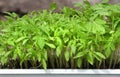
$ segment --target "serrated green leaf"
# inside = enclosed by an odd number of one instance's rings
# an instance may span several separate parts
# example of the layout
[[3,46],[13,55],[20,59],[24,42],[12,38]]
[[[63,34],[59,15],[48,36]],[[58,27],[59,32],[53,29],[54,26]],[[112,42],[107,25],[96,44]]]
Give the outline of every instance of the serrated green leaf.
[[36,56],[37,54],[37,58],[40,63],[41,59],[41,53],[37,53]]
[[62,46],[62,41],[60,37],[55,37],[57,45]]
[[45,45],[45,39],[41,37],[40,36],[37,40],[37,42],[40,48],[43,49]]
[[98,52],[95,52],[93,53],[100,57],[104,59],[105,59],[105,57],[102,53]]
[[96,18],[95,21],[95,23],[100,24],[98,25],[102,25],[101,26],[106,24],[106,21],[102,19],[98,18]]
[[71,54],[75,54],[76,50],[76,40],[72,40],[68,43],[68,47],[69,46],[71,50],[69,50],[73,53]]
[[60,46],[59,45],[56,49],[56,54],[58,58],[59,56],[60,55],[62,51],[62,47]]
[[93,58],[92,52],[89,52],[87,56],[87,60],[92,66],[94,62],[94,56]]
[[63,39],[65,44],[66,43],[69,41],[69,38],[67,37]]
[[68,61],[69,61],[70,55],[68,51],[65,51],[64,55],[65,53],[65,60]]
[[13,51],[10,51],[6,52],[4,56],[6,57],[10,57],[9,56],[12,52]]
[[29,39],[27,39],[23,40],[22,46],[23,45],[25,45]]
[[43,56],[44,54],[44,58],[46,61],[48,57],[47,52],[44,48]]
[[55,45],[50,43],[47,43],[45,44],[51,48],[55,49],[57,47]]
[[72,54],[75,54],[76,50],[76,46],[74,44],[73,46],[72,44],[71,49]]
[[14,50],[16,51],[14,51],[12,59],[15,60],[16,60],[18,56],[17,49]]
[[74,58],[76,58],[74,59],[82,57],[87,53],[85,51],[80,51],[82,52],[78,52]]
[[50,37],[48,38],[52,41],[55,41],[55,38],[54,37]]
[[82,59],[80,58],[78,59],[77,60],[77,67],[80,68],[82,64]]
[[50,6],[50,10],[52,10],[52,11],[56,9],[57,7],[57,5],[54,1]]
[[[26,61],[28,58],[31,58],[32,54],[33,53],[30,52],[26,53],[26,54],[24,58],[25,58]],[[37,55],[38,55],[38,54],[37,53]]]
[[101,62],[102,60],[103,59],[95,54],[93,54],[93,55],[97,60]]
[[91,5],[89,1],[87,0],[83,0],[83,1],[87,7],[90,7]]
[[105,50],[105,54],[107,58],[111,55],[111,50],[112,49],[108,48]]
[[102,23],[98,24],[100,23],[96,23],[99,21],[95,22],[97,21],[94,22],[91,24],[92,28],[92,32],[96,34],[100,33],[98,34],[104,34],[105,33],[105,29],[103,25],[100,25],[104,23]]
[[13,43],[15,42],[11,40],[7,40],[7,44],[14,46],[15,44]]
[[6,64],[8,59],[7,57],[2,57],[0,60],[1,60],[0,63],[1,61],[2,65]]
[[17,43],[21,41],[27,37],[23,36],[19,38],[16,40],[16,44]]
[[47,69],[47,65],[45,59],[42,59],[42,65],[44,69]]

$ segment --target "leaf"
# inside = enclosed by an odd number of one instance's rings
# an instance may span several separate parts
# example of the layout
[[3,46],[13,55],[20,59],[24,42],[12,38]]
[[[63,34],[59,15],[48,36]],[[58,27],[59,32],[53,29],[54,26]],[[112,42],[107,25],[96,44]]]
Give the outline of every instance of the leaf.
[[15,44],[13,43],[15,42],[11,40],[7,40],[7,44],[14,46]]
[[[30,59],[32,55],[31,51],[30,53],[29,51],[28,53],[26,53],[25,57],[24,57],[26,61],[28,58]],[[38,55],[38,54],[37,53],[37,55]]]
[[8,60],[8,58],[6,57],[2,57],[0,60],[1,60],[0,63],[1,61],[2,65],[6,64]]
[[66,37],[63,39],[65,44],[66,43],[70,40],[68,39],[70,38]]
[[9,16],[14,18],[17,17],[19,16],[15,13],[13,11],[12,13],[8,12],[4,12],[4,14],[9,15]]
[[12,59],[15,60],[16,60],[18,56],[17,49],[14,50],[16,51],[14,51]]
[[56,2],[53,2],[50,6],[50,10],[52,10],[52,11],[56,9],[57,7],[57,6]]
[[78,52],[74,58],[76,59],[77,58],[83,57],[86,53],[86,51],[80,51],[82,52]]
[[27,39],[23,40],[22,46],[23,45],[25,45],[29,39]]
[[47,69],[47,65],[45,59],[42,59],[42,64],[44,69]]
[[72,44],[71,49],[72,54],[75,54],[76,50],[76,46],[74,44],[73,46]]
[[107,58],[111,55],[111,50],[112,49],[108,48],[105,50],[105,54]]
[[83,1],[87,7],[90,7],[91,5],[89,1],[87,0],[83,0]]
[[62,29],[62,33],[63,39],[70,31],[68,29],[64,29],[63,31]]
[[77,66],[80,68],[82,64],[82,59],[80,58],[78,59],[77,60]]
[[68,46],[70,46],[72,54],[75,54],[76,50],[76,40],[71,40],[68,44]]
[[45,45],[45,39],[43,37],[39,37],[37,40],[37,42],[40,48],[43,49]]
[[94,56],[93,58],[92,52],[89,52],[87,56],[87,60],[92,66],[94,61]]
[[97,60],[101,62],[102,60],[103,59],[95,54],[93,54],[93,55]]
[[93,53],[100,57],[104,59],[105,59],[105,57],[102,53],[98,52],[95,52]]
[[0,31],[5,33],[9,31],[9,29],[3,29]]
[[76,40],[70,40],[68,43],[69,50],[67,51],[70,51],[70,55],[71,57],[74,53],[75,55],[76,49]]
[[60,37],[55,37],[57,45],[62,46],[62,41]]
[[41,60],[41,53],[40,52],[36,54],[37,56],[38,61],[40,62]]
[[44,50],[43,55],[45,60],[47,60],[48,57],[47,52],[44,48]]
[[69,61],[70,56],[68,51],[65,52],[65,57],[66,61]]
[[111,54],[112,52],[113,51],[115,50],[115,45],[111,42],[113,39],[114,38],[111,38],[107,40],[111,41],[104,46],[105,50],[105,53],[107,59]]
[[55,41],[54,37],[49,37],[49,40],[54,41]]
[[21,41],[27,37],[23,36],[19,38],[16,40],[16,44],[17,43]]
[[[102,23],[97,23],[100,21],[96,20],[97,21],[93,22],[94,23],[90,25],[94,25],[92,27],[92,32],[96,34],[99,33],[100,34],[104,34],[105,33],[105,29],[103,25],[100,25],[104,23],[100,22]],[[91,23],[92,23],[92,22],[91,21]]]
[[47,43],[45,44],[51,48],[55,49],[57,47],[53,44]]
[[23,61],[25,56],[25,53],[21,51],[21,50],[18,46],[16,50],[16,51],[21,61]]
[[73,10],[73,9],[68,7],[64,7],[62,10],[62,11],[65,15],[70,16],[75,14],[75,10]]
[[59,45],[56,49],[56,54],[58,58],[59,56],[60,55],[62,51],[62,47],[60,46]]
[[1,60],[1,62],[3,65],[7,63],[8,61],[9,55],[10,55],[12,51],[9,51],[5,53],[4,56],[2,56],[0,60]]
[[10,21],[16,20],[16,19],[20,17],[15,13],[13,11],[12,13],[8,12],[4,12],[4,14],[6,14],[5,18]]
[[95,23],[100,24],[98,25],[102,25],[101,26],[106,24],[106,21],[103,20],[99,18],[96,18],[95,21]]
[[4,48],[0,47],[0,55],[1,57],[2,53],[6,53],[4,52]]
[[45,44],[45,39],[46,41],[45,37],[39,36],[35,36],[34,38],[33,36],[33,40],[35,40],[38,46],[42,49],[44,48]]
[[6,52],[4,56],[6,57],[10,57],[9,56],[12,52],[13,51],[10,51]]
[[116,29],[119,23],[120,23],[120,19],[118,20],[114,23],[114,29]]
[[40,26],[40,28],[42,32],[42,34],[45,33],[43,34],[49,36],[49,27],[45,26],[47,25],[45,21],[44,24]]

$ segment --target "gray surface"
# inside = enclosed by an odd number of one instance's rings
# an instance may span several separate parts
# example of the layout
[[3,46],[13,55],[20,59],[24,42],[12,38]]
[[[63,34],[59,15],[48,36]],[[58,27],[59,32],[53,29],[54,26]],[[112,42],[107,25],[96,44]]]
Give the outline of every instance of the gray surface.
[[[0,0],[0,12],[9,11],[15,11],[26,12],[34,10],[47,9],[48,9],[50,5],[52,2],[56,2],[59,8],[60,7],[67,6],[72,7],[73,6],[75,2],[83,2],[83,0],[33,0],[35,1],[31,0]],[[103,0],[87,0],[92,4],[93,4],[101,2]],[[120,0],[110,0],[109,3],[119,3],[120,1]]]
[[0,77],[120,77],[120,75],[77,75],[79,74],[73,75],[69,75],[71,74],[65,75],[66,74],[62,75],[58,75],[58,74],[53,75],[45,74],[47,75],[43,74],[31,75],[24,75],[20,74],[19,76],[19,74],[15,75],[16,74],[12,75],[6,74],[8,75],[0,75]]

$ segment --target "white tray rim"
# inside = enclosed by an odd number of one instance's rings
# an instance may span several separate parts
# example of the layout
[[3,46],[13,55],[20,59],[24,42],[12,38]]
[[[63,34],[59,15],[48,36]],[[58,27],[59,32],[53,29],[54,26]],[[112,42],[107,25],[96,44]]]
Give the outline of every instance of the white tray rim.
[[21,75],[26,74],[50,74],[48,75],[53,74],[84,74],[82,75],[87,74],[94,74],[92,75],[97,74],[107,74],[105,75],[110,74],[120,74],[120,69],[45,69],[47,70],[43,69],[0,69],[0,74],[23,74]]

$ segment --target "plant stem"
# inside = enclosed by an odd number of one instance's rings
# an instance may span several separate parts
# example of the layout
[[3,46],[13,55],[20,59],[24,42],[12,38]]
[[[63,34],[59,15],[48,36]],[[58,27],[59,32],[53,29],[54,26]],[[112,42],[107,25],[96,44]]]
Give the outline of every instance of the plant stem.
[[26,60],[24,63],[26,69],[28,69],[28,62]]
[[112,61],[113,57],[113,53],[110,58],[109,66],[109,70],[111,68],[113,61],[112,63],[113,59]]

